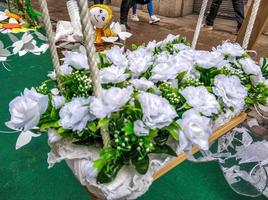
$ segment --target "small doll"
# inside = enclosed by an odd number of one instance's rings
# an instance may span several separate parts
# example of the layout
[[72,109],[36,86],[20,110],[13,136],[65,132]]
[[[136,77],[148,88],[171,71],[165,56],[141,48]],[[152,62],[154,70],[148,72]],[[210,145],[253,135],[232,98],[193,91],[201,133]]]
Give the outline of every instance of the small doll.
[[96,36],[95,44],[100,45],[104,43],[104,42],[102,39],[102,37],[111,37],[115,35],[111,30],[110,27],[113,17],[111,8],[109,6],[102,4],[97,4],[90,7],[90,18],[91,22],[95,28]]

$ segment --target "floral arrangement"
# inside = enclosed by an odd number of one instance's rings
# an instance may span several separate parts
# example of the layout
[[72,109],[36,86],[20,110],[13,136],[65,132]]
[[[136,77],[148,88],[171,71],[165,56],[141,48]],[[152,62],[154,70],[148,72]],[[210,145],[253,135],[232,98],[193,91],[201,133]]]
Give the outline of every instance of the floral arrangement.
[[[26,144],[34,137],[48,133],[50,143],[56,143],[61,140],[65,140],[76,145],[92,145],[99,148],[99,158],[91,162],[87,172],[91,177],[95,177],[99,184],[112,182],[121,168],[126,165],[131,165],[141,174],[145,174],[150,166],[150,154],[156,154],[177,155],[173,144],[186,151],[190,150],[193,145],[207,151],[209,147],[208,138],[212,133],[214,125],[221,120],[222,115],[230,112],[239,113],[248,107],[257,104],[265,104],[268,96],[267,80],[268,76],[268,61],[264,57],[258,65],[252,60],[245,50],[238,45],[227,41],[210,51],[193,50],[184,37],[169,35],[166,39],[160,42],[153,41],[146,45],[139,46],[133,45],[131,51],[116,46],[99,54],[98,66],[100,70],[99,75],[102,82],[103,91],[100,98],[95,97],[93,93],[85,49],[81,46],[79,50],[71,52],[64,52],[63,63],[59,70],[60,76],[56,78],[55,72],[48,73],[49,79],[43,82],[39,87],[27,89],[10,103],[11,120],[5,124],[12,129],[22,131],[17,142],[17,149]],[[111,139],[108,148],[104,148],[101,133],[102,127],[108,131]]]
[[34,9],[31,3],[31,0],[7,0],[8,8],[10,12],[14,12],[14,11],[24,18],[25,19],[29,25],[35,27],[39,26],[39,20],[42,15],[41,13]]

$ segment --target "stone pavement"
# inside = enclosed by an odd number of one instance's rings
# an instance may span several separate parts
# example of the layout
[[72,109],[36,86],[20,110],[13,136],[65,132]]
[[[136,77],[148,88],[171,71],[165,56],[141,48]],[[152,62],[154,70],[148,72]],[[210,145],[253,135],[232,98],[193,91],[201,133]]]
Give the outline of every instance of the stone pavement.
[[[198,15],[189,15],[184,17],[174,18],[161,17],[161,22],[155,25],[150,25],[148,22],[148,13],[139,10],[138,14],[140,17],[141,22],[132,22],[129,19],[129,24],[131,27],[131,31],[130,31],[133,35],[127,43],[129,47],[132,43],[139,44],[146,43],[151,40],[155,40],[159,41],[166,37],[170,33],[175,34],[179,34],[187,37],[189,42],[191,41],[194,33],[195,27],[197,20]],[[198,42],[197,49],[209,50],[213,47],[219,44],[225,40],[230,40],[235,41],[236,36],[231,34],[235,29],[236,26],[233,20],[222,19],[218,18],[215,23],[215,31],[202,31]],[[48,0],[49,8],[51,14],[51,18],[55,20],[68,20],[68,16],[66,7],[65,0]],[[258,43],[256,50],[258,52],[258,56],[268,56],[268,36],[262,36]],[[119,7],[111,7],[114,11],[115,20],[118,21],[119,19]]]

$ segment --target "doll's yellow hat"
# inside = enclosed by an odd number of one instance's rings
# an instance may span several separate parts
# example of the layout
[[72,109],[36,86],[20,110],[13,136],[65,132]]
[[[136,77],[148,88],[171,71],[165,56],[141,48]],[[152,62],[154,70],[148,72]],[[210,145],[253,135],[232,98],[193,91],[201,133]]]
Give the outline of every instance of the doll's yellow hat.
[[113,14],[112,9],[108,6],[104,4],[96,4],[92,6],[91,5],[90,9],[93,8],[98,7],[106,10],[107,11],[109,16],[106,22],[105,23],[106,26],[109,22],[110,24],[110,22],[113,18]]

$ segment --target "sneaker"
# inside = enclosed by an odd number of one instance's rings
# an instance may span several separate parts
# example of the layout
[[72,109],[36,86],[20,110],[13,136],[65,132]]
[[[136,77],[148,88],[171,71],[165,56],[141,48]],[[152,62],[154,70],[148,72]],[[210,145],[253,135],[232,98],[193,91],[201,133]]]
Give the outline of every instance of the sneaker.
[[134,14],[131,16],[131,20],[135,22],[139,22],[140,21],[137,14]]
[[152,24],[158,23],[160,21],[160,17],[159,19],[156,15],[152,15],[150,18],[149,23]]
[[212,31],[213,30],[213,26],[210,26],[206,24],[203,24],[202,29],[206,31]]

